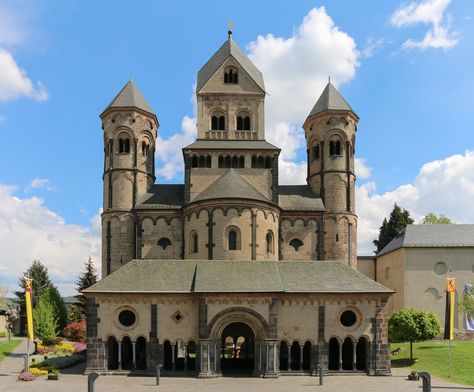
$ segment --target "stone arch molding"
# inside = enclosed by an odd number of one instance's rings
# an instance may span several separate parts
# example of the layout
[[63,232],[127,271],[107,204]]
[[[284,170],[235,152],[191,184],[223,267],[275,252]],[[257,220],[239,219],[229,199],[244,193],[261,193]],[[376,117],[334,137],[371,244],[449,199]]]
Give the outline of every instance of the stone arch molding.
[[269,325],[262,315],[251,309],[243,307],[231,307],[220,312],[213,317],[209,324],[209,337],[215,339],[220,339],[223,331],[225,327],[235,322],[241,322],[246,324],[253,330],[256,339],[263,339],[269,337]]

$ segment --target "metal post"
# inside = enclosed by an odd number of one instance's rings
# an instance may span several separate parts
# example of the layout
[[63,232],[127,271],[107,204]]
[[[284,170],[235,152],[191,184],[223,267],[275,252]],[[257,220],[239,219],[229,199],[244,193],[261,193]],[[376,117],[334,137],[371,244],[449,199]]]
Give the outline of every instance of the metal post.
[[29,371],[29,346],[30,340],[28,335],[27,338],[27,345],[25,361],[25,372],[28,373]]
[[28,373],[29,369],[28,368],[28,364],[29,360],[27,355],[25,353],[24,358],[24,372],[27,373]]
[[427,372],[420,372],[418,373],[421,378],[422,378],[423,384],[422,389],[423,387],[423,392],[431,392],[431,377],[429,373]]
[[156,385],[158,386],[160,383],[160,371],[161,365],[157,365],[156,368]]
[[95,386],[94,384],[99,375],[97,372],[93,372],[88,375],[88,392],[94,392],[95,390]]
[[452,374],[452,352],[451,339],[449,339],[449,344],[448,351],[449,349],[448,356],[449,366],[448,377],[451,378]]
[[318,366],[319,374],[319,385],[323,385],[323,369],[321,365]]

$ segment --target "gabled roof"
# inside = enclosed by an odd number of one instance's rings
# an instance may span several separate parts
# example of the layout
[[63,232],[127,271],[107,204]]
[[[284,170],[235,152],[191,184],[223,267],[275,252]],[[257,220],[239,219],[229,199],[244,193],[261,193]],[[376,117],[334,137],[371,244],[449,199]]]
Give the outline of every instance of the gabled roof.
[[138,209],[180,209],[184,204],[184,184],[153,184],[145,194],[138,199],[135,208]]
[[198,93],[229,56],[232,56],[263,91],[265,91],[264,83],[262,74],[258,69],[240,49],[236,43],[233,40],[231,36],[224,43],[204,65],[199,71],[197,77],[197,83],[196,90]]
[[351,111],[355,114],[353,110],[347,102],[330,81],[326,86],[321,95],[308,116],[309,117],[322,112],[326,110],[332,110]]
[[112,101],[105,109],[103,113],[109,109],[114,108],[137,108],[150,114],[154,115],[154,112],[148,104],[136,85],[131,79],[122,89]]
[[295,210],[302,211],[300,210],[313,211],[324,211],[325,209],[323,202],[320,196],[314,193],[308,185],[281,185],[278,187],[279,191],[279,206],[284,210]]
[[418,225],[409,225],[396,237],[383,248],[377,255],[378,257],[401,248],[417,248],[474,247],[474,224],[422,224]]
[[257,190],[257,189],[241,176],[233,169],[230,169],[210,185],[202,192],[195,197],[192,201],[199,201],[203,200],[223,198],[260,200],[261,201],[270,202],[270,200]]
[[[195,261],[187,260],[133,260],[84,291],[86,293],[222,293],[230,292],[307,293],[379,293],[390,294],[394,292],[343,263],[332,261],[239,261],[199,260]],[[231,279],[222,279],[226,276],[231,276]]]

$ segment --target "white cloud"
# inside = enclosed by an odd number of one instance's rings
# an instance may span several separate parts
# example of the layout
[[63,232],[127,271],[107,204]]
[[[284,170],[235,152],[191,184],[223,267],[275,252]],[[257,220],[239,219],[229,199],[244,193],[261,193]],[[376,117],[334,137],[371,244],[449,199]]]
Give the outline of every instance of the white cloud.
[[27,97],[32,98],[38,101],[43,101],[48,99],[49,95],[44,85],[39,81],[34,83],[26,76],[26,71],[19,67],[10,52],[0,48],[0,101],[4,102],[22,97]]
[[25,12],[25,7],[19,6],[18,2],[15,3],[6,1],[2,1],[0,4],[0,45],[14,45],[22,43],[24,41],[27,34],[28,26],[27,20],[28,16]]
[[89,228],[79,225],[69,224],[60,216],[44,206],[42,199],[36,197],[26,198],[15,197],[15,187],[0,184],[0,247],[1,251],[0,260],[0,274],[2,278],[12,289],[16,286],[17,279],[34,259],[38,259],[47,266],[51,277],[55,282],[72,283],[82,271],[84,262],[91,256],[98,267],[101,256],[101,230],[99,213],[92,218]]
[[443,214],[451,218],[455,223],[474,223],[474,209],[471,204],[474,199],[474,151],[467,150],[463,155],[457,154],[444,159],[430,162],[423,165],[413,183],[400,186],[392,191],[381,194],[376,194],[376,186],[374,182],[364,184],[356,188],[356,195],[357,211],[359,218],[358,232],[359,254],[372,254],[374,247],[371,242],[378,236],[378,230],[384,218],[388,216],[395,202],[402,207],[410,211],[410,215],[417,222],[430,211],[436,214]]
[[386,40],[384,37],[376,38],[373,36],[369,36],[366,41],[366,43],[364,49],[362,49],[361,53],[361,57],[364,58],[370,58],[379,50],[386,44]]
[[29,188],[34,189],[44,189],[48,191],[56,191],[58,190],[56,186],[49,180],[45,178],[36,178],[31,181]]
[[456,32],[450,31],[451,27],[451,20],[450,16],[446,14],[446,10],[452,0],[424,0],[420,2],[412,2],[408,4],[404,4],[390,16],[390,23],[394,26],[399,28],[419,24],[426,24],[430,25],[430,29],[426,33],[422,40],[409,39],[403,43],[402,48],[407,49],[418,48],[422,50],[429,48],[436,48],[449,49],[457,45],[458,41]]
[[371,177],[372,173],[372,168],[371,168],[366,164],[366,160],[363,158],[355,158],[354,161],[355,169],[355,173],[358,179],[368,179]]

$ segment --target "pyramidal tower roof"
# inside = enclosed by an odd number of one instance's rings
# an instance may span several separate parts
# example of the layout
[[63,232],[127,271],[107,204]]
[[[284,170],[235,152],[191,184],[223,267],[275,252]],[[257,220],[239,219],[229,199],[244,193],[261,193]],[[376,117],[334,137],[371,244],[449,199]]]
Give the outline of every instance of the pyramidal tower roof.
[[318,100],[311,111],[308,117],[312,116],[327,110],[332,110],[351,111],[356,114],[347,102],[330,81],[329,81]]
[[155,115],[153,111],[143,96],[134,82],[131,80],[127,82],[127,83],[117,95],[105,109],[103,113],[109,109],[114,108],[137,108],[150,114]]
[[241,50],[233,40],[231,34],[229,34],[229,38],[224,43],[204,65],[198,72],[196,91],[199,91],[207,82],[229,56],[232,56],[242,67],[263,91],[265,91],[263,76],[260,71]]

